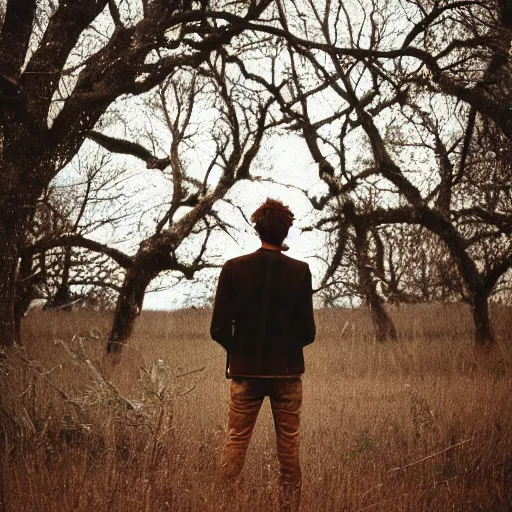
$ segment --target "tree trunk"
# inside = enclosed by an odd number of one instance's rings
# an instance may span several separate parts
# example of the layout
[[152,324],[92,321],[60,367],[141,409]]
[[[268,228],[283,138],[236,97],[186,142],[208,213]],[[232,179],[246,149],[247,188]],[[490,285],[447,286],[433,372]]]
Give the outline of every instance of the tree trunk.
[[18,343],[21,343],[21,321],[34,297],[34,288],[38,276],[34,276],[32,271],[33,261],[32,256],[26,256],[21,258],[15,286],[14,316],[15,326],[15,338]]
[[20,243],[19,230],[16,229],[11,214],[9,217],[0,214],[0,266],[1,270],[0,275],[0,346],[9,347],[20,341],[17,335],[15,316],[16,276]]
[[493,345],[495,341],[495,339],[491,328],[489,314],[488,295],[479,290],[474,292],[471,297],[471,306],[473,319],[475,327],[475,332],[474,336],[475,344],[480,347],[487,347]]
[[0,239],[0,266],[2,270],[0,274],[0,346],[7,347],[14,345],[18,341],[16,333],[16,325],[14,312],[15,294],[15,282],[17,258],[17,251],[11,242],[4,239]]
[[356,215],[352,219],[356,234],[354,241],[357,259],[357,268],[361,287],[370,310],[372,320],[375,330],[375,337],[378,342],[384,342],[389,340],[396,341],[397,337],[397,333],[394,324],[385,309],[382,299],[378,294],[375,281],[372,278],[372,268],[368,252],[368,247],[367,230],[358,220]]
[[120,353],[125,343],[131,334],[135,320],[142,310],[143,302],[147,287],[159,272],[157,271],[145,268],[135,264],[127,271],[119,297],[116,306],[112,328],[107,347],[107,354]]
[[396,329],[391,319],[385,309],[381,299],[376,292],[373,285],[372,290],[367,295],[367,301],[370,308],[371,315],[375,330],[376,341],[381,342],[390,341],[397,341],[397,334]]
[[63,263],[61,282],[50,304],[47,305],[48,309],[57,309],[67,311],[71,311],[72,308],[71,304],[71,297],[69,283],[70,268],[72,261],[72,246],[68,246],[64,248]]

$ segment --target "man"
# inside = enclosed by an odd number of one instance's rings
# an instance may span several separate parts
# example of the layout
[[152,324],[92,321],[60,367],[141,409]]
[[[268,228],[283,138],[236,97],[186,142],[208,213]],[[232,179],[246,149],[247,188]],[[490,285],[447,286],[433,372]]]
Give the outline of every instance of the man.
[[232,379],[230,389],[230,407],[228,421],[228,438],[224,448],[221,475],[224,481],[232,482],[237,479],[243,467],[246,453],[259,411],[265,396],[269,396],[276,432],[280,474],[280,505],[282,511],[295,511],[299,508],[301,484],[301,471],[299,457],[299,430],[302,387],[301,375],[304,371],[303,347],[313,342],[315,337],[315,328],[312,299],[311,273],[307,264],[283,255],[282,251],[288,248],[282,245],[294,218],[290,209],[279,201],[268,199],[250,216],[262,243],[262,247],[253,253],[229,260],[224,265],[219,278],[211,325],[211,337],[227,350],[226,377]]

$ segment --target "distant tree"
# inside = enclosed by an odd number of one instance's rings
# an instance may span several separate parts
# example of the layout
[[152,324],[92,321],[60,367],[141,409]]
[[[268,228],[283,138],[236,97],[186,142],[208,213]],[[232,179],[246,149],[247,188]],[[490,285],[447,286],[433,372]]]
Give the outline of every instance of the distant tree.
[[129,178],[129,173],[120,171],[111,165],[108,154],[96,155],[86,163],[79,160],[74,164],[76,178],[63,184],[53,183],[39,199],[24,242],[20,252],[20,263],[17,271],[15,312],[16,328],[19,334],[20,321],[32,300],[46,299],[46,308],[69,309],[73,305],[89,304],[87,297],[94,297],[95,303],[99,300],[105,305],[112,300],[112,294],[119,291],[121,282],[120,267],[110,256],[119,254],[112,250],[112,254],[102,245],[88,237],[107,226],[113,231],[120,223],[125,223],[136,210],[134,206],[128,209],[128,198],[116,191],[120,183]]
[[394,224],[374,228],[373,233],[379,238],[382,245],[381,256],[381,279],[384,284],[383,289],[386,299],[393,304],[429,302],[435,301],[448,302],[467,300],[463,283],[450,255],[445,246],[436,236],[421,226],[405,224]]
[[341,222],[333,224],[320,221],[318,227],[327,233],[331,252],[325,260],[326,270],[317,291],[327,305],[334,305],[342,303],[349,297],[359,298],[369,309],[374,327],[376,341],[381,342],[397,339],[397,331],[384,305],[387,299],[387,289],[384,262],[384,248],[380,237],[375,229],[370,229],[365,221],[361,222],[353,202],[345,202],[337,216],[344,218]]
[[[380,300],[394,305],[411,304],[434,301],[439,302],[469,301],[459,274],[445,245],[432,233],[421,226],[406,224],[384,224],[367,228],[366,270],[369,274],[374,291]],[[357,297],[370,304],[367,294],[357,271],[360,260],[355,250],[351,225],[346,221],[338,224],[319,225],[319,229],[327,234],[331,252],[324,261],[326,268],[319,291],[320,295],[332,305],[346,303],[347,298],[351,296]],[[345,213],[339,212],[340,218]]]

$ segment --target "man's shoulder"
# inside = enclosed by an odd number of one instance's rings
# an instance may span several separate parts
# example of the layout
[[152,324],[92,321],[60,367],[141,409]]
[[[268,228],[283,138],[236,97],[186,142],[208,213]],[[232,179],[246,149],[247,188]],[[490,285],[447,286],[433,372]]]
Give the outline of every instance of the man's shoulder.
[[[242,264],[246,262],[251,262],[261,257],[262,257],[262,252],[258,250],[256,251],[230,259],[225,262],[225,265],[233,265]],[[278,257],[288,265],[304,271],[310,268],[307,263],[289,256],[281,252]]]
[[240,262],[247,261],[251,260],[254,253],[251,253],[243,255],[237,257],[226,260],[224,265],[227,266],[231,265],[235,265]]
[[281,252],[281,256],[291,265],[295,266],[295,267],[304,271],[309,268],[309,264],[305,262],[294,258],[287,255]]
[[301,260],[294,258],[283,253],[280,254],[288,261],[293,264],[304,268],[309,267],[308,263],[305,262]]

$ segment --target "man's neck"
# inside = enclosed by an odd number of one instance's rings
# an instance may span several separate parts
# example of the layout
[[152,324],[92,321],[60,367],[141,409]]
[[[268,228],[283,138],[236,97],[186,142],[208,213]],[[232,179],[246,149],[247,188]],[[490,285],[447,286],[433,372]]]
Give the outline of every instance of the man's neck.
[[282,249],[282,247],[281,246],[277,246],[266,242],[262,241],[262,248],[276,251],[281,251]]

